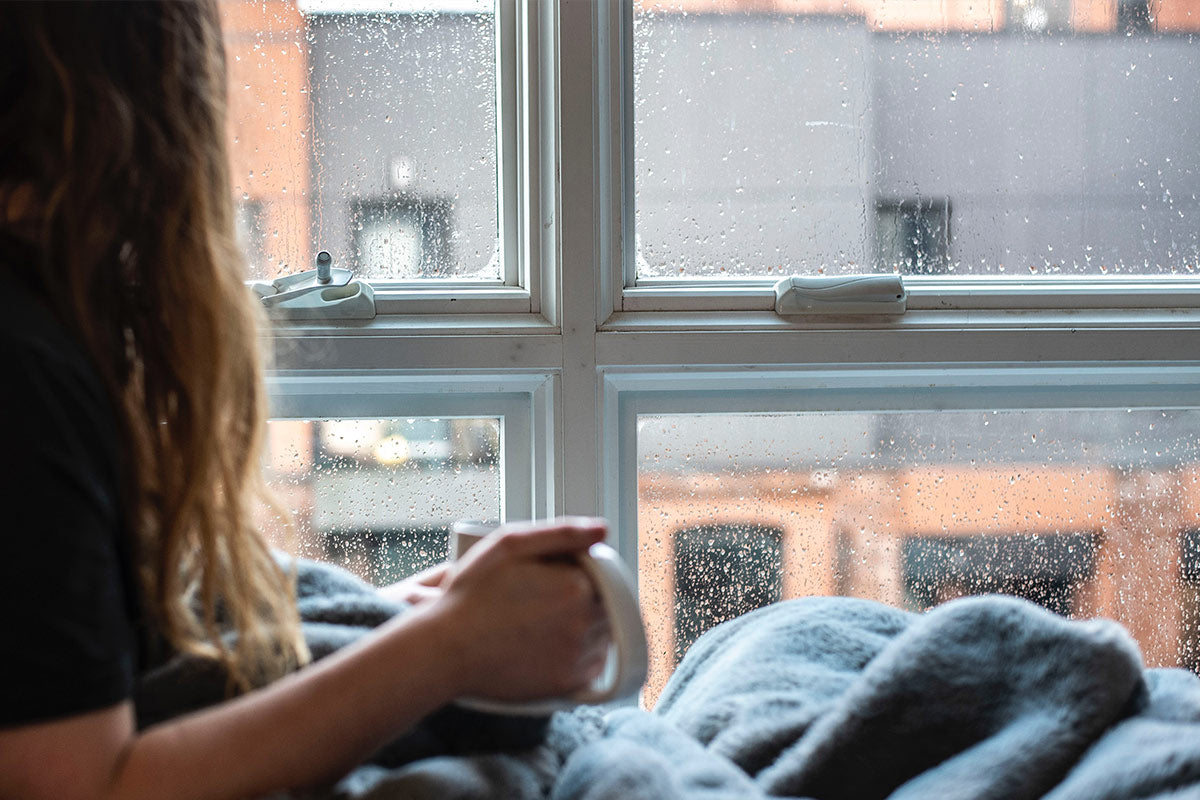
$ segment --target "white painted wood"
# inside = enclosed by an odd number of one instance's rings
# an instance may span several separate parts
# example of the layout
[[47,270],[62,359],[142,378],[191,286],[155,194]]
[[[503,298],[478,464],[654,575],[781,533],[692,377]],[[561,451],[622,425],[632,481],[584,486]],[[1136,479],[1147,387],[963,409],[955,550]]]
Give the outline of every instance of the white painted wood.
[[498,150],[497,171],[497,194],[499,206],[499,251],[504,285],[529,288],[528,268],[530,264],[524,253],[522,197],[525,187],[522,175],[525,164],[523,144],[525,133],[524,115],[526,79],[521,70],[524,26],[519,16],[517,0],[500,0],[495,7],[497,36],[496,66],[498,108],[496,117]]
[[561,365],[561,344],[556,333],[499,333],[490,329],[475,331],[466,329],[452,334],[419,333],[405,334],[401,331],[390,331],[381,335],[356,335],[348,331],[323,332],[277,339],[275,359],[280,368],[317,370],[422,369],[445,370],[557,370]]
[[596,342],[597,361],[604,366],[648,367],[667,373],[715,365],[733,365],[747,371],[770,365],[895,363],[1006,363],[1023,360],[1027,363],[1177,361],[1191,360],[1200,354],[1200,329],[1193,320],[1179,326],[1072,326],[1067,320],[1056,326],[999,326],[963,324],[902,329],[855,328],[752,331],[736,330],[707,332],[671,330],[601,332]]
[[561,513],[593,515],[599,512],[598,448],[600,437],[595,342],[597,323],[596,269],[600,256],[598,220],[598,166],[595,139],[598,88],[591,44],[597,35],[598,17],[606,3],[564,2],[559,5],[559,131],[560,176],[559,191],[561,304],[562,320],[561,402],[558,408],[561,447],[557,451],[562,492]]

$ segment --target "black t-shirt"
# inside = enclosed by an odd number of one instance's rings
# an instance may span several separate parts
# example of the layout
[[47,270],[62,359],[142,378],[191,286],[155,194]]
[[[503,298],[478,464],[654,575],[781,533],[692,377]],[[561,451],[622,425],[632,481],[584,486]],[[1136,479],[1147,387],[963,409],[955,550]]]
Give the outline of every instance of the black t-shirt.
[[120,497],[120,445],[115,414],[104,388],[86,356],[38,295],[17,278],[10,263],[0,265],[0,359],[6,376],[0,379],[0,435],[6,443],[0,456],[8,462],[0,477],[0,676],[0,728],[53,719],[108,707],[131,696],[139,663],[138,592]]

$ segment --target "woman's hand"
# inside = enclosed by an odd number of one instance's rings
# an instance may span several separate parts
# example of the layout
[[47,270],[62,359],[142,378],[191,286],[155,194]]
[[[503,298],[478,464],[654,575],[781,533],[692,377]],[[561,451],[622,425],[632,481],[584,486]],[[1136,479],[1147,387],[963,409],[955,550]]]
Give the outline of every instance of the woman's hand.
[[435,605],[447,622],[447,642],[453,662],[458,668],[458,686],[462,695],[504,701],[524,701],[568,694],[592,680],[603,668],[608,646],[608,626],[596,590],[577,560],[593,544],[605,538],[606,522],[590,518],[561,518],[547,522],[514,524],[502,527],[478,543],[452,567],[439,584],[445,595]]
[[444,593],[442,584],[454,566],[449,563],[442,563],[426,569],[400,581],[378,589],[378,594],[388,600],[400,604],[409,604],[414,606],[440,598]]

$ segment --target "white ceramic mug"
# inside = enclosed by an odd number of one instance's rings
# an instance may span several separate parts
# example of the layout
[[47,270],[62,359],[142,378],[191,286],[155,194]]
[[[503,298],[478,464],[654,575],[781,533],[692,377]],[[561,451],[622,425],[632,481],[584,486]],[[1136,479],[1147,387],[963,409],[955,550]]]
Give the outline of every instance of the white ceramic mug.
[[[566,697],[522,703],[507,703],[474,698],[461,698],[456,704],[470,709],[494,713],[528,716],[546,715],[559,710],[567,710],[581,704],[599,704],[627,697],[637,692],[645,682],[648,666],[648,651],[644,627],[637,600],[635,579],[614,549],[603,543],[591,545],[587,555],[579,561],[596,586],[609,622],[612,642],[606,666],[593,683]],[[474,544],[492,532],[496,526],[476,521],[458,521],[451,527],[449,556],[457,561]]]

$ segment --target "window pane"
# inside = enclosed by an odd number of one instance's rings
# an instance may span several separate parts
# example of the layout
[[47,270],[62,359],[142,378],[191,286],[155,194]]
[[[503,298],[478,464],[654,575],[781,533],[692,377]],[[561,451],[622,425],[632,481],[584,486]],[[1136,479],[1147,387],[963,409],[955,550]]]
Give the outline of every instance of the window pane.
[[317,250],[329,250],[336,266],[352,268],[361,277],[383,280],[422,278],[502,280],[498,251],[496,22],[493,3],[483,0],[380,3],[320,0],[221,0],[229,71],[231,149],[239,228],[253,278],[272,278],[284,273],[308,269]]
[[1200,52],[1195,39],[1200,17],[1193,0],[1094,2],[1087,0],[1009,0],[1003,3],[788,0],[639,0],[633,9],[634,157],[638,278],[741,277],[898,271],[905,274],[1010,277],[1194,274],[1200,260],[1200,124]]
[[654,700],[686,646],[710,626],[781,598],[845,594],[920,611],[957,596],[997,592],[1025,597],[1061,614],[1076,617],[1107,616],[1125,624],[1141,645],[1148,665],[1200,665],[1200,411],[1089,410],[984,412],[812,413],[765,415],[671,415],[639,417],[637,438],[639,578],[651,645],[652,671],[647,698]]
[[294,517],[295,529],[290,538],[276,525],[269,525],[275,542],[302,556],[338,563],[377,585],[392,582],[446,559],[449,525],[457,519],[500,519],[501,481],[499,466],[499,419],[399,418],[347,420],[276,420],[269,422],[267,466],[268,483]]

